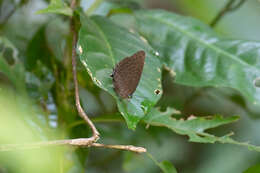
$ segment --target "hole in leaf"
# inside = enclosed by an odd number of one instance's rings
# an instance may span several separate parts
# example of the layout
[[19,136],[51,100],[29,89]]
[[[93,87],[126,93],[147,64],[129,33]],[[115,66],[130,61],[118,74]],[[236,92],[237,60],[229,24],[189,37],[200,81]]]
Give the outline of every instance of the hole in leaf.
[[153,92],[157,95],[161,93],[162,92],[158,89],[157,89]]
[[80,47],[79,45],[78,50],[81,55],[83,52],[81,45]]
[[254,81],[254,86],[260,88],[260,77],[257,77]]

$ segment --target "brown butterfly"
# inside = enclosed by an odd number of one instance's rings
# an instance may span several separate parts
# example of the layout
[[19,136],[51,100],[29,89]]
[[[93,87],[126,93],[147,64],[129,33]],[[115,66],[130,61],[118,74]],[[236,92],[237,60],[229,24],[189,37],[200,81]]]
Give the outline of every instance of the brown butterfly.
[[114,88],[116,92],[120,97],[125,98],[131,98],[137,87],[141,77],[143,69],[145,58],[145,51],[141,50],[129,57],[127,57],[120,61],[115,67],[111,76],[112,78],[113,76],[113,82]]

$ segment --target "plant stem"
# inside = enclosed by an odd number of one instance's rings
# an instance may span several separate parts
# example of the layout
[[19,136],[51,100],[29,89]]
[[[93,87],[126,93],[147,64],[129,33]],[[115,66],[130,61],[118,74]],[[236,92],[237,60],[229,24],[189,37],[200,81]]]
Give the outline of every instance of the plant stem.
[[[77,110],[81,118],[85,120],[90,127],[92,131],[92,137],[86,139],[86,144],[90,144],[93,143],[99,139],[99,133],[96,128],[92,121],[89,118],[81,106],[80,101],[79,94],[77,77],[76,58],[76,48],[77,40],[78,36],[75,24],[75,20],[73,15],[71,18],[71,23],[70,27],[72,35],[73,35],[72,44],[72,64],[73,78],[75,90],[75,102]],[[76,0],[72,0],[71,3],[70,7],[73,9],[74,9],[76,4]]]
[[146,149],[142,147],[138,147],[131,145],[110,145],[98,143],[93,143],[85,146],[86,140],[85,138],[79,138],[77,139],[59,140],[43,142],[39,142],[27,144],[11,144],[1,145],[0,148],[0,152],[8,151],[21,150],[35,149],[45,147],[49,147],[65,145],[70,145],[80,147],[92,147],[103,148],[114,149],[130,151],[138,153],[142,153],[146,152]]
[[239,8],[246,0],[240,0],[235,6],[234,4],[236,0],[229,0],[226,5],[222,8],[215,18],[214,18],[210,24],[211,27],[217,26],[216,25],[226,14]]

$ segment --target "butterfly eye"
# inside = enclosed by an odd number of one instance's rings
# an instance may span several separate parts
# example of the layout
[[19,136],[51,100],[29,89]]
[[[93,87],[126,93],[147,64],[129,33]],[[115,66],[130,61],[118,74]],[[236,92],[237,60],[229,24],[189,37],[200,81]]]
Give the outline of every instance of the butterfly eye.
[[114,69],[112,73],[112,74],[109,76],[113,78],[114,76]]

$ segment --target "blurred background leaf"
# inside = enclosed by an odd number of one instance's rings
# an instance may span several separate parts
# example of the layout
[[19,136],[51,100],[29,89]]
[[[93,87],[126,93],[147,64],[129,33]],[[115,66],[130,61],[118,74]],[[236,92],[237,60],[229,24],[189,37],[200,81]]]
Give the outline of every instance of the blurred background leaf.
[[[1,130],[0,135],[1,141],[1,145],[6,144],[24,144],[34,142],[44,141],[52,139],[60,139],[62,135],[57,128],[57,130],[52,130],[48,129],[41,119],[36,118],[43,112],[33,108],[35,107],[24,97],[15,96],[13,93],[1,90],[0,93],[0,110]],[[1,152],[0,161],[1,165],[5,165],[5,169],[9,171],[16,172],[29,172],[53,172],[66,171],[76,172],[82,169],[78,163],[77,165],[77,159],[74,152],[70,149],[66,147],[54,147],[46,148],[42,148],[23,150],[3,151]]]
[[164,173],[177,173],[177,171],[171,163],[172,162],[167,161],[163,161],[159,163],[155,158],[154,160],[154,158],[151,154],[147,153],[148,157],[150,157],[155,163],[159,168],[160,166],[160,168],[163,172]]
[[242,173],[256,173],[260,172],[260,165],[258,164],[259,165],[255,165],[249,168],[245,171]]
[[26,90],[25,83],[25,70],[23,66],[23,65],[18,58],[18,51],[14,45],[6,38],[4,37],[0,37],[0,48],[1,46],[0,55],[0,84],[10,85],[8,86],[10,87],[14,87],[14,88],[19,94],[24,95]]
[[70,9],[68,5],[65,3],[61,1],[63,0],[51,0],[51,1],[48,7],[44,9],[37,11],[38,14],[47,13],[54,13],[61,14],[69,16],[72,16],[72,9]]

